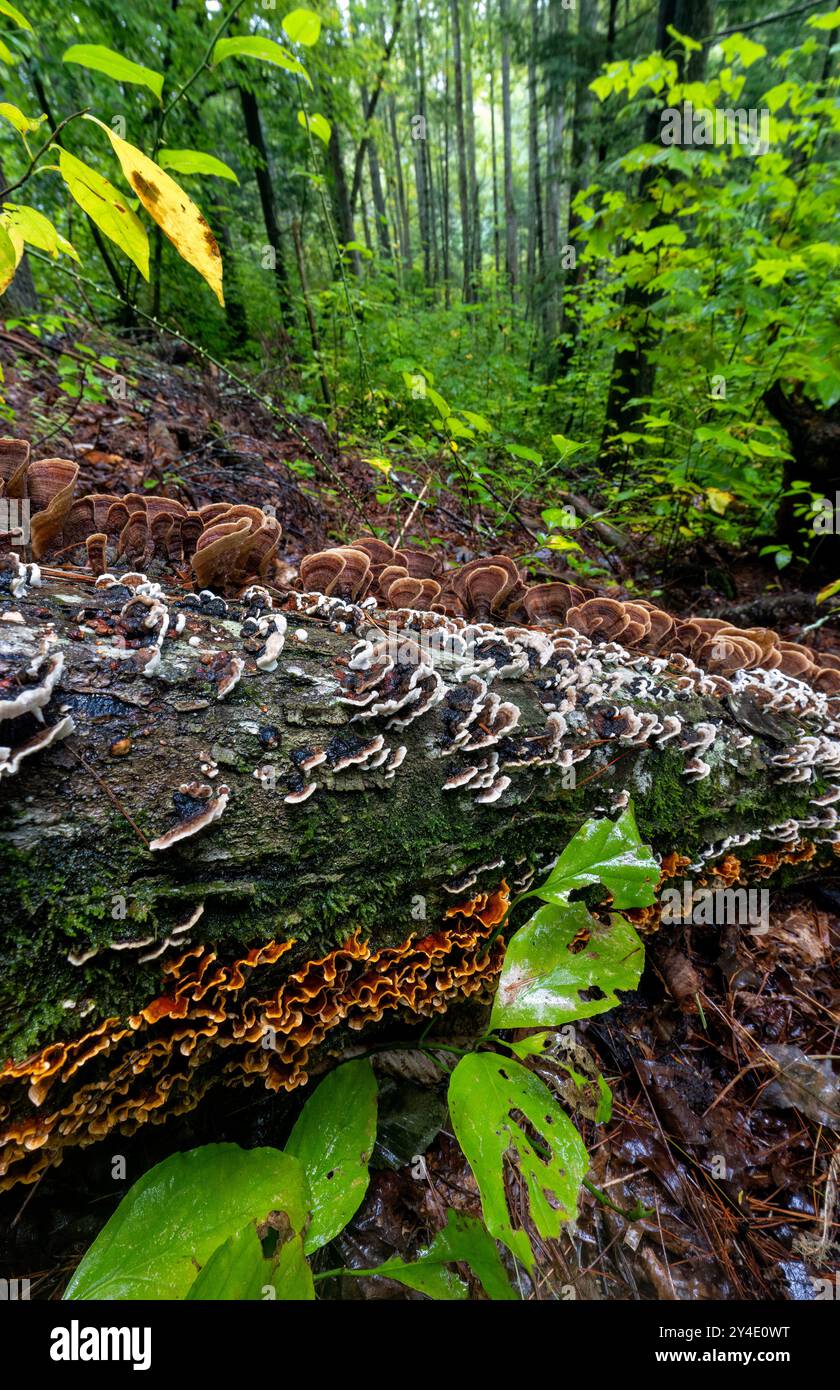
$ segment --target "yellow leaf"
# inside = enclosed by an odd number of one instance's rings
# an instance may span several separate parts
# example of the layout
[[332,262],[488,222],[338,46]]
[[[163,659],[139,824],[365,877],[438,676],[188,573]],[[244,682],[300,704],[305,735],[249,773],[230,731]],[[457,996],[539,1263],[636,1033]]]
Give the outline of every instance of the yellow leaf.
[[167,236],[181,256],[201,274],[223,305],[222,262],[218,246],[209,225],[199,209],[173,179],[152,160],[95,117],[85,116],[106,131],[120,163],[123,173],[148,213]]
[[125,199],[103,176],[65,149],[59,148],[60,172],[72,197],[104,234],[129,256],[145,279],[149,280],[149,246],[145,229],[136,214],[129,208]]
[[712,510],[716,515],[723,515],[728,505],[736,499],[733,494],[714,487],[708,487],[705,492]]
[[390,473],[392,465],[390,459],[374,456],[364,456],[363,461],[387,475]]
[[52,224],[42,213],[30,207],[9,203],[4,206],[1,220],[14,244],[17,245],[17,239],[44,251],[56,260],[60,251],[69,255],[78,262],[79,256],[72,245]]
[[823,587],[819,592],[816,598],[818,604],[825,601],[840,591],[840,580],[836,580]]
[[0,224],[0,296],[4,293],[14,277],[20,257],[19,249],[14,243],[4,227]]

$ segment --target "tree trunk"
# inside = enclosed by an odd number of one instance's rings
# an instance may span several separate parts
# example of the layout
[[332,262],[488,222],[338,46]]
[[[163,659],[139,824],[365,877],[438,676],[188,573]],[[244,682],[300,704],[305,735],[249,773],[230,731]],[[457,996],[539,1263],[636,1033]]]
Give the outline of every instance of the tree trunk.
[[269,154],[265,140],[258,103],[255,94],[245,87],[240,85],[239,92],[247,138],[256,156],[255,173],[267,240],[273,251],[275,281],[283,325],[289,334],[293,333],[295,325],[288,273],[286,267],[278,219]]
[[472,256],[472,225],[469,172],[467,155],[461,29],[460,0],[451,0],[453,47],[454,91],[458,173],[458,181],[462,250],[462,297],[464,303],[472,303],[474,298]]
[[[723,876],[760,877],[832,855],[832,808],[811,798],[835,790],[836,730],[815,694],[805,719],[761,709],[746,690],[726,696],[678,688],[679,665],[664,673],[647,657],[596,647],[577,637],[555,652],[535,628],[485,632],[487,648],[465,656],[440,646],[422,654],[427,674],[417,681],[418,631],[392,614],[390,706],[348,703],[355,681],[377,689],[375,669],[347,665],[359,634],[383,635],[364,612],[321,598],[308,616],[291,610],[284,649],[271,651],[242,603],[164,596],[167,614],[120,585],[106,590],[45,569],[41,586],[14,596],[17,621],[3,625],[3,685],[42,710],[44,722],[16,708],[3,719],[5,778],[0,830],[0,1050],[23,1061],[0,1070],[0,1181],[32,1180],[71,1143],[91,1143],[119,1125],[193,1107],[212,1084],[260,1081],[279,1091],[305,1082],[309,1052],[349,1016],[358,1029],[393,1007],[433,1013],[499,968],[486,940],[504,905],[502,879],[518,892],[550,864],[585,819],[633,799],[641,833],[661,855],[686,854],[662,873],[714,876],[728,836],[746,836],[747,849],[729,849]],[[781,761],[809,733],[817,779],[798,784]],[[496,893],[483,918],[453,911],[480,890]],[[492,670],[508,670],[491,685],[501,704],[481,709]],[[651,713],[681,725],[663,744]],[[483,680],[466,683],[470,660],[483,662]],[[479,791],[462,779],[484,777]],[[702,762],[709,775],[690,780]]]
[[405,271],[411,271],[413,264],[410,219],[403,172],[401,146],[398,133],[396,102],[393,93],[389,93],[388,106],[389,122],[393,153],[399,218],[401,254]]
[[538,300],[538,280],[541,274],[543,258],[543,233],[539,141],[539,104],[537,69],[537,50],[539,42],[540,13],[538,0],[530,0],[530,27],[528,65],[528,140],[529,162],[529,218],[527,260],[528,285],[531,313],[535,312]]
[[513,187],[513,170],[511,106],[510,43],[510,13],[509,0],[500,0],[499,6],[501,35],[502,69],[503,130],[506,249],[505,259],[506,271],[511,292],[515,294],[518,275],[518,238],[516,212]]
[[[607,439],[610,434],[629,430],[635,419],[635,407],[629,407],[629,400],[653,394],[654,370],[649,354],[655,340],[649,313],[651,296],[644,286],[630,286],[624,296],[624,320],[633,341],[615,354],[608,393],[601,447],[602,454],[610,457],[616,452]],[[667,31],[672,27],[691,38],[702,39],[711,34],[714,26],[714,0],[659,0],[656,47],[665,53],[674,42]],[[708,46],[692,52],[686,64],[683,47],[677,43],[675,56],[681,81],[698,82],[704,78]],[[660,110],[655,106],[647,112],[643,139],[648,143],[654,142],[660,129]],[[657,173],[651,164],[640,177],[640,195]]]
[[497,281],[500,273],[501,259],[499,201],[496,132],[495,91],[495,55],[493,43],[492,18],[492,0],[488,0],[488,57],[491,151],[493,226],[494,269]]
[[[368,167],[375,215],[377,239],[381,253],[388,260],[392,260],[392,251],[387,211],[383,189],[377,146],[372,134],[368,139],[367,148]],[[363,108],[367,110],[368,100],[366,88],[361,88]]]

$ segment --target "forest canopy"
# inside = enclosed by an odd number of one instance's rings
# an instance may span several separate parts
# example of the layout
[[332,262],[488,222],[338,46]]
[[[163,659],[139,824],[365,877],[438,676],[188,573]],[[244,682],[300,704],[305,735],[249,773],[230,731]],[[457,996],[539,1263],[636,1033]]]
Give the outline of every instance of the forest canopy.
[[[643,550],[657,549],[659,570],[696,543],[708,557],[749,537],[781,568],[820,557],[820,535],[809,520],[837,479],[825,451],[802,441],[833,420],[840,389],[837,346],[837,105],[833,58],[839,15],[813,3],[770,14],[762,3],[724,4],[489,0],[481,5],[400,0],[288,10],[273,3],[55,4],[40,0],[35,14],[2,5],[4,94],[0,115],[0,251],[7,310],[93,317],[139,336],[162,322],[289,409],[318,415],[364,451],[380,505],[454,492],[496,532],[535,506],[529,550],[545,546],[582,577],[610,577],[572,533],[586,518],[556,505],[561,480],[621,519]],[[172,208],[146,186],[152,160]]]

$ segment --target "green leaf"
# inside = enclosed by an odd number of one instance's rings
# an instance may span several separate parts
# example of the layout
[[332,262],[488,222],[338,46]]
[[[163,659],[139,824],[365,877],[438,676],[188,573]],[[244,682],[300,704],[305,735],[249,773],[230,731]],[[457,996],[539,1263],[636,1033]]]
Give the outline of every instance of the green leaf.
[[0,0],[0,14],[4,15],[12,19],[17,26],[33,33],[31,22],[8,0]]
[[446,1227],[436,1235],[431,1245],[411,1262],[394,1258],[373,1269],[362,1271],[366,1275],[378,1275],[391,1278],[434,1299],[450,1301],[467,1299],[469,1293],[468,1287],[458,1275],[445,1267],[450,1263],[467,1263],[491,1299],[501,1301],[516,1300],[494,1241],[480,1221],[449,1208]]
[[[557,1238],[564,1221],[575,1218],[579,1188],[588,1166],[588,1159],[581,1137],[542,1081],[517,1062],[488,1052],[473,1053],[461,1059],[452,1074],[449,1087],[450,1113],[455,1134],[478,1183],[485,1223],[491,1235],[504,1242],[521,1262],[531,1269],[534,1258],[525,1230],[513,1230],[505,1183],[505,1162],[515,1164],[527,1192],[531,1221],[542,1238]],[[539,1137],[534,1143],[513,1114],[522,1115]]]
[[262,1221],[272,1212],[284,1212],[292,1234],[301,1234],[308,1212],[308,1197],[303,1170],[291,1155],[265,1147],[246,1151],[234,1144],[212,1144],[184,1153],[176,1153],[150,1170],[135,1183],[89,1249],[70,1281],[65,1297],[69,1299],[182,1299],[194,1281],[197,1265],[204,1265],[218,1246],[250,1220]]
[[239,183],[236,173],[224,162],[211,154],[189,149],[177,149],[165,148],[158,151],[157,162],[162,168],[171,169],[183,174],[203,174],[215,176]]
[[[644,966],[644,948],[633,926],[621,916],[613,914],[609,928],[597,922],[582,902],[544,905],[509,941],[490,1019],[490,1028],[557,1026],[604,1012],[620,1004],[615,989],[636,989]],[[570,949],[577,936],[584,931],[590,935],[585,945]],[[580,995],[596,986],[602,997],[585,1000]]]
[[43,122],[47,120],[47,115],[43,114],[36,119],[27,117],[17,106],[6,102],[0,102],[0,115],[10,123],[17,131],[23,135],[38,129]]
[[149,280],[149,248],[147,235],[143,226],[122,195],[101,175],[61,147],[58,153],[60,171],[71,195],[78,204],[91,218],[100,231],[128,255],[145,279]]
[[324,116],[318,113],[308,113],[300,109],[297,114],[298,123],[305,129],[309,129],[312,133],[326,145],[328,145],[331,137],[331,124]]
[[15,275],[19,259],[16,248],[4,226],[0,223],[0,296],[5,292]]
[[491,433],[492,427],[485,417],[475,412],[468,410],[464,410],[460,413],[473,425],[475,429],[482,433]]
[[536,451],[525,446],[508,443],[505,446],[508,452],[515,457],[538,464],[542,463],[542,455]]
[[273,40],[256,36],[236,36],[219,39],[214,48],[212,62],[214,66],[231,57],[249,57],[278,66],[303,78],[312,88],[312,82],[306,70],[300,62],[284,48]]
[[155,162],[95,117],[87,115],[83,118],[92,121],[105,131],[118,158],[123,174],[148,213],[172,243],[180,256],[197,270],[216,295],[220,304],[224,306],[221,254],[211,230],[200,210],[181,187]]
[[282,24],[283,30],[290,41],[307,46],[312,46],[317,42],[321,29],[321,19],[317,14],[310,10],[303,8],[296,8],[284,17]]
[[840,7],[831,12],[809,17],[806,21],[807,25],[813,28],[821,30],[831,30],[840,27]]
[[146,87],[160,100],[162,96],[164,77],[159,72],[127,59],[113,50],[102,45],[86,44],[76,44],[64,51],[62,62],[77,64],[89,70],[97,71],[122,82]]
[[739,32],[723,40],[721,47],[726,62],[731,62],[734,58],[738,59],[744,68],[751,66],[757,59],[766,56],[767,50],[765,46],[746,37],[743,33]]
[[273,1258],[265,1257],[255,1222],[251,1222],[229,1238],[214,1251],[186,1294],[187,1301],[255,1301],[275,1297],[281,1301],[313,1301],[315,1296],[311,1271],[304,1255],[302,1238],[297,1234],[277,1248]]
[[13,242],[17,239],[46,252],[54,258],[61,252],[69,255],[78,262],[79,257],[74,247],[53,225],[42,213],[28,206],[6,203],[3,208],[2,221]]
[[431,401],[437,410],[442,420],[446,420],[451,413],[449,405],[439,392],[427,384],[425,392],[425,396]]
[[9,48],[1,38],[0,40],[0,60],[10,66],[16,65],[19,60],[17,56]]
[[256,1225],[252,1222],[229,1237],[211,1255],[186,1293],[186,1301],[208,1300],[237,1301],[260,1300],[273,1272],[273,1267],[264,1257],[261,1243],[257,1234]]
[[305,1238],[306,1253],[312,1253],[337,1235],[361,1204],[369,1183],[368,1165],[376,1136],[377,1104],[377,1083],[369,1061],[362,1059],[341,1065],[328,1074],[305,1103],[284,1150],[299,1160],[304,1170],[312,1196],[312,1219]]
[[564,905],[571,890],[599,882],[612,894],[615,908],[622,909],[650,906],[655,898],[655,888],[659,878],[659,867],[649,847],[642,844],[632,808],[628,807],[615,822],[605,818],[587,820],[563,851],[546,881],[522,896],[527,897],[536,896],[549,903]]
[[551,436],[553,442],[559,451],[562,458],[570,457],[574,453],[585,447],[583,443],[576,442],[557,432]]

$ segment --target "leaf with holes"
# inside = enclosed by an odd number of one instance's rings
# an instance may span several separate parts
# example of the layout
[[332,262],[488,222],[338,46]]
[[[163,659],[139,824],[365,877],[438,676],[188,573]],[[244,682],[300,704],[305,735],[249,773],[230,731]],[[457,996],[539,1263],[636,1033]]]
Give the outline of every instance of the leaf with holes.
[[[510,938],[490,1020],[491,1028],[557,1026],[607,1011],[620,1003],[616,989],[636,989],[644,966],[644,947],[632,924],[615,914],[607,928],[598,922],[582,903],[546,904]],[[583,993],[594,988],[600,992],[598,999],[583,999]]]
[[314,1300],[314,1287],[311,1272],[304,1255],[302,1239],[298,1234],[286,1240],[271,1257],[265,1256],[256,1223],[252,1222],[231,1236],[215,1250],[186,1293],[187,1301],[252,1301],[265,1299],[268,1288],[274,1289],[274,1296],[280,1301]]
[[643,844],[636,825],[632,807],[628,807],[615,822],[605,819],[590,819],[582,826],[563,851],[545,882],[521,897],[537,896],[546,902],[563,905],[572,890],[600,882],[612,894],[615,907],[621,909],[643,907],[653,903],[659,875],[659,867],[649,847]]
[[539,1077],[516,1062],[491,1053],[473,1053],[463,1058],[454,1069],[449,1083],[449,1105],[454,1131],[478,1184],[485,1223],[492,1236],[504,1242],[515,1256],[530,1269],[535,1259],[525,1230],[513,1228],[508,1204],[505,1177],[506,1164],[515,1168],[527,1193],[531,1224],[543,1238],[557,1238],[564,1222],[575,1218],[579,1189],[588,1167],[588,1154],[575,1128]]
[[269,1217],[275,1230],[282,1227],[287,1239],[302,1232],[308,1213],[309,1197],[301,1165],[290,1155],[267,1147],[244,1151],[235,1144],[211,1144],[185,1153],[175,1153],[142,1176],[125,1196],[76,1269],[65,1294],[66,1299],[183,1299],[196,1277],[196,1267],[203,1267],[220,1245],[249,1221],[263,1222]]
[[199,209],[173,179],[157,164],[95,117],[87,116],[106,132],[115,151],[125,177],[149,214],[176,248],[181,257],[196,269],[215,293],[220,304],[224,305],[222,285],[222,259],[213,233]]
[[361,1059],[340,1066],[326,1076],[306,1102],[292,1130],[285,1151],[300,1160],[306,1175],[312,1196],[312,1219],[305,1236],[306,1253],[311,1253],[325,1244],[340,1232],[361,1204],[369,1183],[368,1165],[376,1136],[377,1106],[377,1083],[369,1061]]

